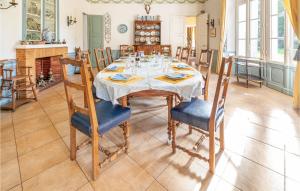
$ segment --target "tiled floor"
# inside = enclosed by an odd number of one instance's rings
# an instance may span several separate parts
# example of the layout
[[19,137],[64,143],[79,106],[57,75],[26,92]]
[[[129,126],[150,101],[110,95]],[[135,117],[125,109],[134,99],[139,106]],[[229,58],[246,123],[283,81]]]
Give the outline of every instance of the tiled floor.
[[[122,154],[119,159],[101,169],[101,174],[96,181],[92,181],[90,176],[91,164],[91,149],[89,145],[82,147],[77,153],[77,161],[69,161],[69,134],[67,106],[62,83],[40,93],[38,102],[25,105],[13,113],[9,112],[1,112],[1,190],[79,190],[83,191],[94,190],[118,190],[122,191],[129,190],[153,191],[166,190],[177,191],[212,190],[260,190],[264,191],[275,190],[300,190],[300,113],[291,108],[292,98],[264,87],[261,89],[253,85],[248,89],[237,83],[233,78],[229,91],[226,107],[226,150],[218,155],[218,161],[215,175],[208,173],[208,164],[179,151],[175,155],[171,155],[171,148],[166,144],[167,112],[164,99],[149,99],[145,100],[137,99],[131,100],[133,115],[131,119],[130,149],[128,155]],[[186,126],[182,125],[178,131],[178,142],[191,148],[198,138],[197,133],[188,136]],[[119,128],[116,128],[101,139],[101,144],[114,148],[115,144],[120,143],[122,135]],[[205,140],[200,151],[206,156],[209,142]],[[83,142],[87,138],[78,132],[78,143]],[[216,76],[213,76],[210,92],[214,92]],[[79,94],[77,99],[82,98]]]

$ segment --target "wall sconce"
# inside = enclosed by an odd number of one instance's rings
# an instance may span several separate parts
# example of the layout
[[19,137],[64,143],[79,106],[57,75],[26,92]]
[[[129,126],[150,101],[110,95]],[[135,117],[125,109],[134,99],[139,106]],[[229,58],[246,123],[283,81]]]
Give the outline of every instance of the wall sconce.
[[207,25],[212,27],[213,29],[215,26],[215,20],[213,19],[211,19],[207,21]]
[[73,25],[73,24],[77,23],[76,17],[68,16],[67,17],[67,26]]
[[[12,2],[8,2],[9,6],[8,4],[6,7],[4,7],[6,3],[7,4],[6,2],[2,1],[1,1],[0,5],[0,9],[8,9],[13,6],[15,7],[15,6],[19,4],[15,2],[15,0],[10,1]],[[5,3],[2,3],[3,2]]]

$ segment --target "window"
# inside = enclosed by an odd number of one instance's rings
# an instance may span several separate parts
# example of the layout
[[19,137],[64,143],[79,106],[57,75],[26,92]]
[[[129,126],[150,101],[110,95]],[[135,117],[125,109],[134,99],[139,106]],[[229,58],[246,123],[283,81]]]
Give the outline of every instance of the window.
[[290,63],[295,66],[296,66],[297,62],[298,61],[294,61],[294,57],[296,53],[297,49],[300,44],[298,40],[297,41],[297,37],[293,30],[292,26],[290,25],[289,24],[290,30],[290,35],[293,37],[290,39],[287,58],[289,62]]
[[281,0],[236,0],[236,54],[239,56],[246,56],[248,57],[265,59],[266,61],[280,63],[284,64],[295,65],[296,63],[293,59],[297,48],[299,44],[295,34],[292,29],[290,22],[285,11],[283,1]]
[[59,0],[26,0],[24,5],[25,13],[24,17],[26,21],[23,26],[24,28],[23,33],[23,39],[30,40],[42,40],[42,31],[43,29],[47,29],[52,33],[53,39],[57,40],[57,24],[56,26],[57,18],[57,1]]
[[270,35],[270,60],[274,61],[283,62],[284,62],[285,48],[285,12],[283,2],[282,0],[270,0],[271,11],[270,12],[270,30],[271,28]]
[[26,39],[29,40],[41,40],[41,1],[39,0],[27,0],[26,3]]
[[246,56],[246,38],[247,22],[246,17],[247,19],[247,7],[246,0],[238,0],[238,18],[237,22],[238,28],[238,46],[237,52],[239,56]]
[[250,57],[260,58],[261,56],[261,9],[260,0],[250,0],[250,42]]
[[56,1],[54,0],[45,0],[45,4],[44,19],[44,26],[45,30],[46,28],[51,32],[53,33],[53,36],[56,36]]

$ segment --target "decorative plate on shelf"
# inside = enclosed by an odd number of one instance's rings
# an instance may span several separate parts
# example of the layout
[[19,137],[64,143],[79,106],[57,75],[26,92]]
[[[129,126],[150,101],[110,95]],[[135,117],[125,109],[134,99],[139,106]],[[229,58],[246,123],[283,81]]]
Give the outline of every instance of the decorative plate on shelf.
[[155,31],[151,31],[151,36],[153,36],[157,33]]
[[140,42],[145,42],[145,38],[143,37],[141,37],[140,40]]
[[141,29],[141,25],[136,25],[136,27],[138,30]]
[[127,25],[123,24],[120,24],[118,27],[119,34],[120,33],[125,33],[129,30],[128,29]]

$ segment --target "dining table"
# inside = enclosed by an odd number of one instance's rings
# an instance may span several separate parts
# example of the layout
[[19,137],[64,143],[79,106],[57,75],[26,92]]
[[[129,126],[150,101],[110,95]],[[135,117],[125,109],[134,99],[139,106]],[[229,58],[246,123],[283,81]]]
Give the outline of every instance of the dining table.
[[161,56],[156,56],[140,58],[129,56],[131,57],[122,57],[116,60],[106,68],[97,73],[93,83],[96,90],[96,96],[101,99],[106,101],[110,101],[115,104],[120,104],[126,108],[128,105],[128,99],[135,97],[163,97],[167,98],[168,114],[168,143],[171,139],[170,121],[171,117],[170,111],[175,103],[173,98],[176,97],[182,101],[191,101],[192,98],[201,96],[204,84],[202,74],[196,69],[174,58]]

